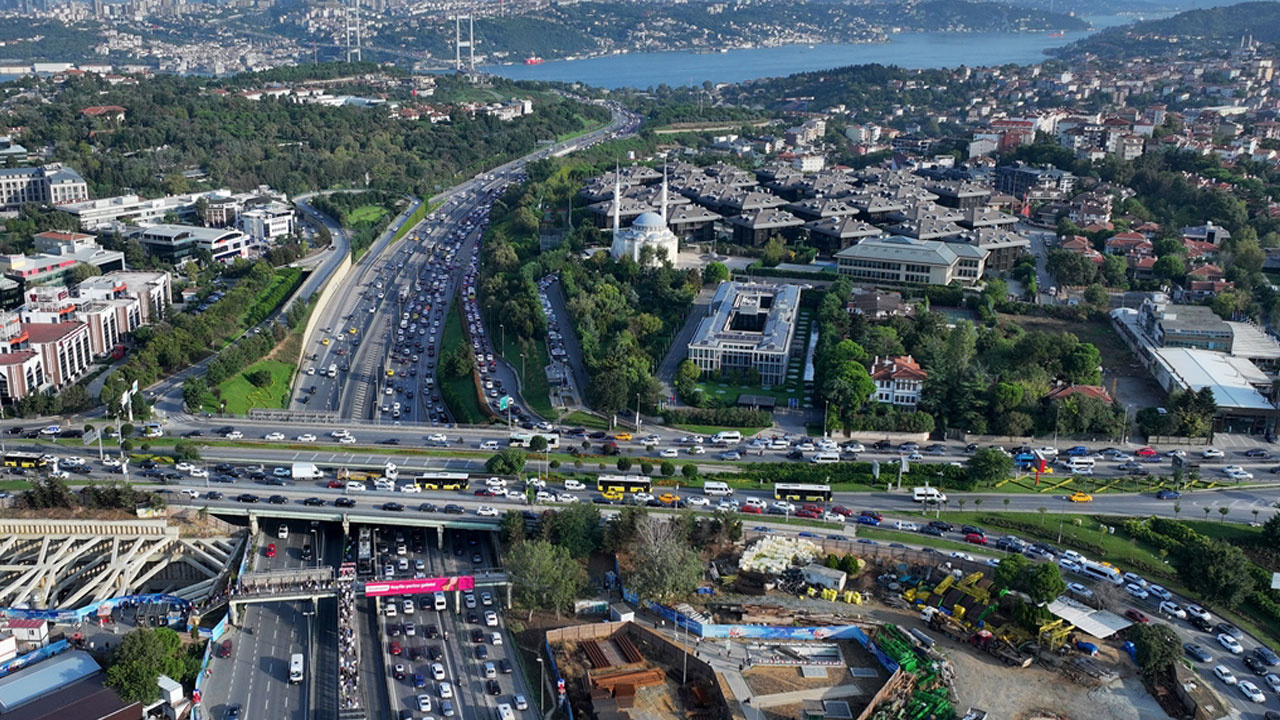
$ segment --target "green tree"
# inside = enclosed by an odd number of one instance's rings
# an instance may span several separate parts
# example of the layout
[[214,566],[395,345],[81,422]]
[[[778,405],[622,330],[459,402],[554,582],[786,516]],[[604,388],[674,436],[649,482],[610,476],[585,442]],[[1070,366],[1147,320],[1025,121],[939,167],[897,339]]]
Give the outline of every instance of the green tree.
[[1165,676],[1181,656],[1181,643],[1171,627],[1163,623],[1145,623],[1132,625],[1128,630],[1128,637],[1134,643],[1136,651],[1136,660],[1144,675],[1149,679],[1153,679]]
[[544,453],[548,448],[548,441],[543,435],[535,435],[530,439],[529,450],[534,453]]
[[1066,585],[1062,577],[1059,566],[1054,563],[1036,563],[1025,572],[1021,590],[1026,593],[1036,604],[1048,603],[1065,591]]
[[511,549],[507,556],[507,566],[516,601],[528,609],[530,619],[535,609],[553,610],[558,615],[571,609],[574,602],[586,585],[586,573],[580,564],[572,558],[568,549],[543,540],[521,542]]
[[676,471],[675,464],[669,460],[663,460],[660,465],[660,472],[663,477],[673,477]]
[[992,486],[1001,480],[1008,478],[1013,469],[1013,461],[1011,457],[993,448],[980,448],[967,462],[967,466],[969,479],[973,486]]
[[1016,589],[1020,583],[1022,575],[1031,562],[1024,556],[1019,554],[1011,554],[1001,559],[995,569],[993,576],[993,581],[996,586],[1008,589]]
[[105,684],[114,688],[125,701],[147,703],[159,698],[158,675],[164,674],[172,678],[179,679],[184,677],[184,666],[178,655],[181,650],[181,637],[175,632],[167,628],[150,629],[140,628],[127,633],[112,654],[106,676]]
[[175,442],[173,454],[174,459],[187,461],[194,460],[199,460],[201,456],[197,445],[192,441],[185,439],[181,439]]
[[520,473],[524,468],[527,461],[526,454],[518,449],[507,449],[499,452],[489,458],[485,464],[486,471],[493,474],[512,475]]
[[711,262],[703,269],[703,282],[708,284],[717,285],[730,279],[730,272],[728,268],[724,263],[718,262]]
[[601,547],[602,538],[602,518],[597,505],[588,503],[578,503],[569,505],[551,515],[549,519],[548,535],[555,544],[566,549],[573,558],[584,558]]
[[691,548],[675,523],[648,517],[638,524],[632,559],[633,568],[629,574],[628,583],[640,597],[661,602],[667,602],[693,594],[702,576],[703,565],[700,555]]
[[1250,572],[1251,563],[1241,549],[1220,540],[1201,538],[1187,548],[1179,568],[1179,574],[1187,585],[1196,591],[1202,599],[1211,605],[1215,604],[1227,609],[1234,609],[1255,589],[1256,583]]
[[509,547],[525,541],[525,522],[523,514],[519,511],[513,510],[507,510],[500,519],[499,530],[501,541]]
[[1154,274],[1158,277],[1168,280],[1172,280],[1180,278],[1186,273],[1186,264],[1183,258],[1178,255],[1167,255],[1157,259],[1152,268]]
[[684,463],[681,468],[681,474],[687,479],[691,480],[697,477],[699,473],[697,465],[692,463]]
[[622,456],[617,459],[616,464],[617,469],[622,472],[628,472],[631,468],[633,463],[631,458],[626,456]]
[[648,516],[648,509],[643,506],[628,505],[622,508],[620,512],[612,518],[605,531],[604,544],[605,550],[612,553],[617,553],[630,547],[634,542],[639,526]]
[[1100,284],[1095,283],[1088,286],[1084,292],[1084,297],[1085,301],[1099,308],[1105,308],[1109,303],[1110,297],[1105,287]]

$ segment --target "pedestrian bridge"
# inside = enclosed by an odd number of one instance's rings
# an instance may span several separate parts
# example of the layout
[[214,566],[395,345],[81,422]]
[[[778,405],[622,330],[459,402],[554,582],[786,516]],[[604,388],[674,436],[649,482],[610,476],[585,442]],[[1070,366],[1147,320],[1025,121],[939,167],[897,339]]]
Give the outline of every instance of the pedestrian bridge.
[[[332,565],[300,570],[271,571],[260,573],[246,573],[233,591],[225,600],[233,611],[239,606],[274,602],[307,601],[315,602],[321,599],[336,596],[337,590]],[[476,588],[504,588],[507,595],[507,605],[511,603],[509,574],[500,569],[483,569],[472,575]],[[365,582],[356,582],[353,587],[358,595],[364,595]],[[202,612],[209,613],[210,608],[204,608]],[[455,607],[461,608],[461,604],[456,602]]]

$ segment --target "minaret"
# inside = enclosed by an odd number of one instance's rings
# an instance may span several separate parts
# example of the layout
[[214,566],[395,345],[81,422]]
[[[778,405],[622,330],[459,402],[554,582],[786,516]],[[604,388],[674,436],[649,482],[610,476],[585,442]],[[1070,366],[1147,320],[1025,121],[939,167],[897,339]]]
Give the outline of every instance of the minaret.
[[620,230],[620,204],[621,200],[620,181],[620,168],[615,168],[615,184],[613,198],[613,230],[615,234]]
[[667,168],[664,162],[662,189],[661,187],[661,197],[660,201],[661,207],[661,216],[664,226],[667,224],[668,192]]

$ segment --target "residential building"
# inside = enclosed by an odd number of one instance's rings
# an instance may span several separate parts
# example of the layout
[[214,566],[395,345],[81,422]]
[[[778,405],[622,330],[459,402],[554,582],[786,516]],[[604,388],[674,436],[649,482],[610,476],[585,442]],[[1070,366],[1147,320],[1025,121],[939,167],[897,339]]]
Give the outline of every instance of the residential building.
[[1030,240],[1022,235],[1002,227],[982,227],[972,230],[966,230],[958,235],[946,238],[947,243],[961,243],[987,251],[984,271],[1003,272],[1011,270],[1022,257],[1030,252],[1031,246]]
[[864,239],[884,235],[884,231],[875,226],[851,216],[850,215],[828,217],[806,223],[805,227],[809,232],[809,240],[811,245],[828,254],[832,254]]
[[117,271],[102,276],[87,278],[76,287],[76,297],[86,300],[111,301],[133,298],[138,301],[137,307],[130,310],[128,326],[129,331],[140,325],[156,323],[163,319],[172,303],[172,291],[171,276],[166,272],[130,271]]
[[1227,229],[1208,221],[1205,225],[1181,228],[1182,239],[1187,240],[1209,243],[1216,246],[1220,246],[1227,240],[1231,239],[1231,234]]
[[799,229],[805,225],[805,221],[783,210],[770,209],[749,212],[727,218],[726,223],[732,227],[734,244],[746,246],[762,246],[772,237],[777,236],[790,240],[797,237]]
[[58,164],[52,164],[40,167],[0,168],[0,211],[16,210],[26,203],[36,203],[48,205],[56,205],[88,199],[87,182],[75,171]]
[[800,288],[795,285],[755,283],[723,282],[719,287],[709,307],[707,316],[702,319],[688,345],[688,358],[704,372],[715,374],[731,370],[744,371],[753,369],[759,372],[762,384],[768,386],[784,383],[799,308]]
[[874,283],[948,285],[954,282],[965,285],[972,285],[978,282],[984,272],[987,250],[964,243],[919,240],[898,236],[867,238],[836,253],[838,272],[855,280]]
[[216,262],[228,262],[240,257],[246,257],[250,237],[240,230],[225,228],[208,228],[186,225],[161,224],[139,229],[130,235],[141,243],[148,253],[168,263],[177,264],[197,259],[197,250],[207,250]]
[[882,321],[894,316],[915,317],[915,306],[904,302],[902,294],[894,291],[883,291],[878,289],[854,287],[851,293],[847,308],[850,313],[864,316],[874,321]]
[[1055,168],[1051,165],[1043,168],[1032,167],[1020,162],[1014,164],[997,167],[995,171],[996,190],[1020,198],[1031,196],[1052,197],[1065,196],[1074,189],[1077,179],[1072,173]]
[[894,357],[875,358],[871,367],[870,376],[875,383],[876,389],[873,399],[877,402],[914,409],[919,401],[924,382],[928,375],[911,355]]

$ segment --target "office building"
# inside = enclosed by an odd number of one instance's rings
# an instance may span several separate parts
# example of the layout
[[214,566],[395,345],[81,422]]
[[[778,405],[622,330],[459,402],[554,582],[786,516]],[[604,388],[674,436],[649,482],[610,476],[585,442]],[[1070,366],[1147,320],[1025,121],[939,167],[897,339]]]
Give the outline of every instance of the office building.
[[132,271],[117,271],[102,276],[87,278],[76,287],[76,297],[84,300],[113,301],[135,298],[138,303],[136,307],[130,305],[130,317],[126,331],[130,331],[140,325],[156,323],[163,319],[172,303],[172,287],[170,274],[166,272]]
[[20,284],[22,290],[38,285],[51,284],[67,284],[75,265],[82,263],[94,266],[104,273],[122,269],[125,265],[123,253],[102,248],[93,236],[84,234],[50,231],[37,234],[34,238],[35,246],[39,253],[32,255],[0,255],[0,273]]
[[688,358],[704,372],[715,374],[725,371],[744,371],[753,369],[759,372],[762,384],[768,386],[784,383],[797,316],[800,294],[799,286],[756,283],[723,282],[719,287],[709,307],[707,316],[701,320],[688,346]]
[[216,262],[229,262],[237,258],[246,257],[250,238],[242,231],[230,228],[209,228],[187,225],[161,224],[139,229],[130,235],[138,240],[149,254],[171,264],[178,264],[197,259],[197,250],[207,250]]
[[1028,197],[1053,197],[1066,196],[1074,189],[1077,179],[1072,173],[1055,168],[1051,165],[1043,168],[1033,167],[1020,162],[1010,165],[997,167],[995,171],[996,191],[1008,194],[1020,199]]
[[277,201],[245,209],[239,214],[238,227],[255,243],[268,243],[280,237],[288,237],[294,230],[294,212],[292,207]]
[[24,203],[36,203],[48,205],[56,205],[89,199],[87,183],[76,171],[58,164],[37,167],[13,168],[0,168],[0,212],[20,209]]
[[1176,348],[1193,348],[1231,353],[1233,336],[1231,326],[1219,317],[1208,306],[1154,303],[1147,301],[1139,309],[1139,322],[1159,347]]
[[850,277],[854,280],[872,283],[948,285],[954,282],[965,285],[975,285],[983,275],[988,250],[959,242],[925,241],[899,236],[867,238],[836,253],[839,274]]

